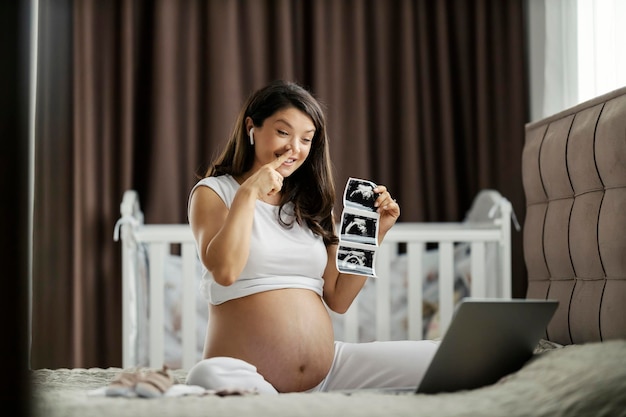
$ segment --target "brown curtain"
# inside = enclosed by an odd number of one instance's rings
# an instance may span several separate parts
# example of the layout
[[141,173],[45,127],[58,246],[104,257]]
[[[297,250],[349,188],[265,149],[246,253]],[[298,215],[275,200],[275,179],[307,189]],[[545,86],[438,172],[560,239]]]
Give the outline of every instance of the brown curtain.
[[[40,3],[39,78],[36,145],[33,322],[33,368],[121,366],[120,244],[111,239],[123,192],[130,188],[138,190],[147,223],[185,223],[188,191],[227,138],[238,109],[249,93],[274,78],[291,79],[311,89],[326,106],[338,194],[350,175],[386,184],[401,204],[403,221],[461,221],[479,189],[495,188],[512,201],[519,218],[524,218],[520,165],[527,108],[522,1],[345,0],[219,1],[52,0]],[[525,290],[518,233],[514,242],[514,293],[522,297]]]

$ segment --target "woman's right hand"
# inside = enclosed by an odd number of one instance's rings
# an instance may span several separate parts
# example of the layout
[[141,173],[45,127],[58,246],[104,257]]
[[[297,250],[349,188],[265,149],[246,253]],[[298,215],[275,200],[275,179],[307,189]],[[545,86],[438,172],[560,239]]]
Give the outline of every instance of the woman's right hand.
[[277,170],[293,153],[292,149],[289,149],[273,161],[263,166],[246,180],[242,185],[242,187],[256,188],[257,198],[262,199],[265,197],[274,195],[280,192],[282,188],[284,178]]

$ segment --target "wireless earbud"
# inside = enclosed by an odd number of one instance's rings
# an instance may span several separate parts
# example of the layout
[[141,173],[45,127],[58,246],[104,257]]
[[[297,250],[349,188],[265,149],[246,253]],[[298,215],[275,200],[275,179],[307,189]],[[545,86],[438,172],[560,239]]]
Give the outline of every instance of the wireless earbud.
[[252,145],[254,145],[254,138],[253,136],[254,128],[251,128],[249,133],[250,143]]

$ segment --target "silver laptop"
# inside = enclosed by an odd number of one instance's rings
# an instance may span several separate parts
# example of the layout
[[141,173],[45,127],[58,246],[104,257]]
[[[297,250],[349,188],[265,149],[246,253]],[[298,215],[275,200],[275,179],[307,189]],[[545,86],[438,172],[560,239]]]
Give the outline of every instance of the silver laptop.
[[501,378],[521,368],[531,357],[540,339],[546,337],[546,328],[558,305],[558,301],[552,300],[518,299],[481,299],[465,298],[458,304],[452,319],[428,368],[415,393],[428,393],[451,392],[478,388],[495,383]]

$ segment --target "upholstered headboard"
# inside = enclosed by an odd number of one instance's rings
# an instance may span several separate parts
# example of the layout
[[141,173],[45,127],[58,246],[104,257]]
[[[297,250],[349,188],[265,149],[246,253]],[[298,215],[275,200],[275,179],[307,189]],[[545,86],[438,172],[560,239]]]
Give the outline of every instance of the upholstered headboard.
[[583,103],[542,120],[527,124],[522,163],[523,184],[526,200],[526,214],[523,237],[523,251],[528,274],[527,298],[547,298],[560,300],[559,307],[547,329],[547,339],[562,344],[582,343],[626,337],[626,87]]

